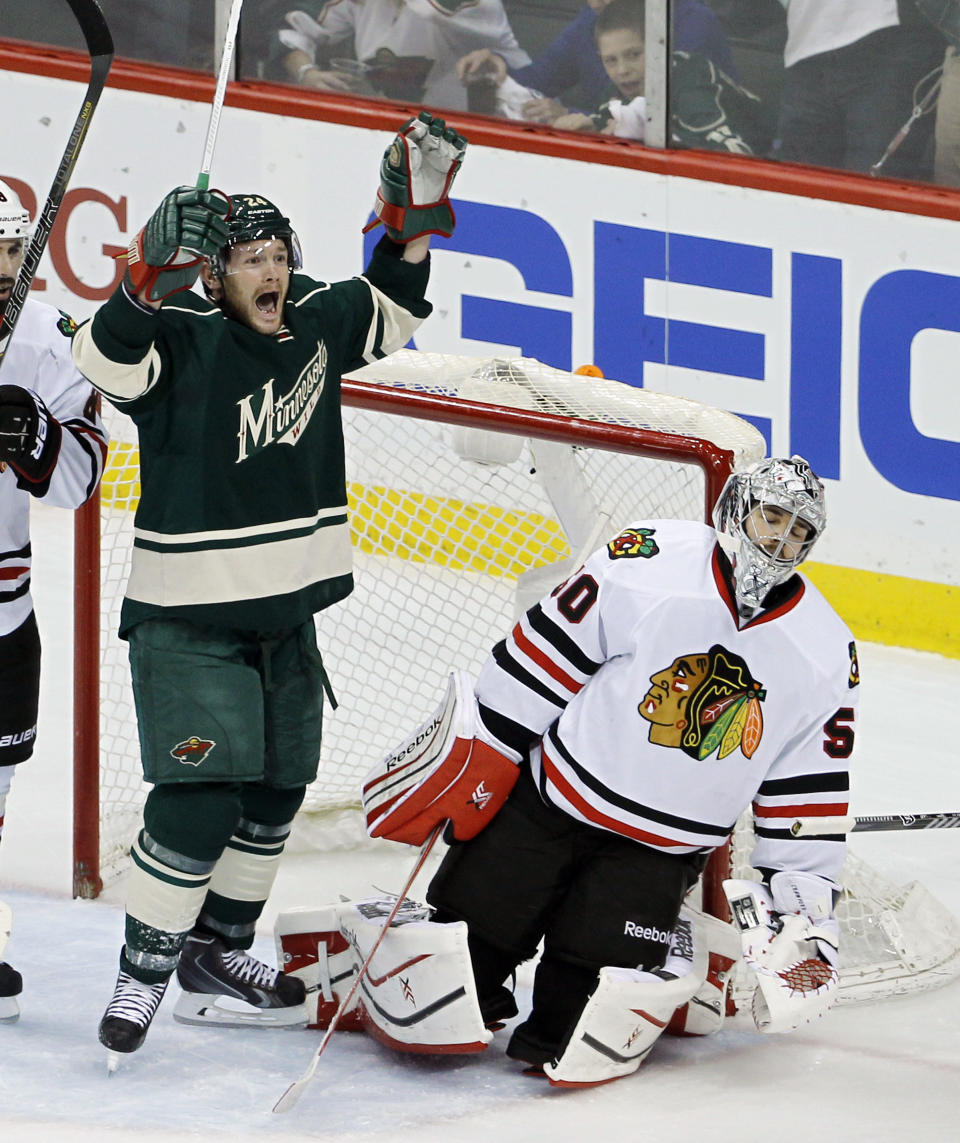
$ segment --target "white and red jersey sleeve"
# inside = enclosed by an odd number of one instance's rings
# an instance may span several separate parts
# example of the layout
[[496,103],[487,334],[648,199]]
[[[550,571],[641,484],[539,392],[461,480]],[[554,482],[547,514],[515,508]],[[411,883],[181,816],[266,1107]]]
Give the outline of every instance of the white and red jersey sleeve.
[[29,513],[33,498],[64,508],[77,508],[91,496],[102,475],[107,455],[107,435],[100,418],[92,387],[76,369],[71,354],[72,320],[55,308],[28,297],[6,352],[2,376],[4,383],[17,385],[35,393],[62,427],[62,438],[55,465],[41,487],[29,491],[25,483],[9,465],[0,474],[0,635],[17,629],[33,609],[30,594],[31,555]]

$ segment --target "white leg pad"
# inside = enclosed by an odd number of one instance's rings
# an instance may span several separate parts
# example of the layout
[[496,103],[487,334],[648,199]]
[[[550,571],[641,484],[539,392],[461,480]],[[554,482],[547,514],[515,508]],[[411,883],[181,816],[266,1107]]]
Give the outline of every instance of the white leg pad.
[[674,932],[665,968],[677,975],[685,975],[684,964],[689,963],[688,971],[696,972],[701,983],[688,1002],[678,1007],[668,1023],[666,1033],[674,1035],[709,1035],[721,1029],[726,1013],[728,988],[732,969],[742,953],[739,933],[733,926],[717,918],[686,905],[681,909],[680,918]]
[[665,1028],[675,1010],[691,999],[702,980],[695,972],[671,980],[647,971],[616,967],[605,967],[600,970],[598,986],[587,1003],[560,1058],[543,1066],[546,1076],[553,1085],[576,1087],[597,1085],[621,1078],[636,1071]]
[[[392,924],[380,944],[360,985],[364,1029],[385,1045],[403,1052],[440,1054],[484,1051],[493,1038],[481,1016],[467,943],[467,927],[464,923],[440,924],[426,920],[427,910],[410,903]],[[382,931],[383,923],[393,904],[393,899],[362,902],[341,907],[341,930],[354,952],[358,964],[364,961]]]
[[[310,1028],[326,1029],[342,1001],[352,986],[359,962],[340,930],[340,915],[343,904],[330,904],[325,906],[292,908],[278,913],[274,927],[277,961],[284,971],[302,979],[306,988],[306,1003]],[[360,1030],[361,1025],[356,994],[338,1023],[338,1031]]]

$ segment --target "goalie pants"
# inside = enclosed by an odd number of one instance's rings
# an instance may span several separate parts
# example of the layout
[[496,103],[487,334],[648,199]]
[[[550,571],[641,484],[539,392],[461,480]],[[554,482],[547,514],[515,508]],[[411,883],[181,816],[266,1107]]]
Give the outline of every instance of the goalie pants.
[[524,772],[501,811],[486,829],[469,842],[452,844],[429,887],[426,898],[436,909],[435,921],[466,921],[469,931],[469,945],[482,1013],[487,1021],[514,1014],[506,1003],[504,983],[520,963],[533,957],[542,938],[544,951],[536,973],[530,1017],[515,1032],[507,1052],[537,1065],[555,1057],[595,986],[601,966],[654,969],[663,965],[684,896],[701,874],[708,854],[672,854],[646,847],[630,839],[579,822],[543,801],[528,771]]

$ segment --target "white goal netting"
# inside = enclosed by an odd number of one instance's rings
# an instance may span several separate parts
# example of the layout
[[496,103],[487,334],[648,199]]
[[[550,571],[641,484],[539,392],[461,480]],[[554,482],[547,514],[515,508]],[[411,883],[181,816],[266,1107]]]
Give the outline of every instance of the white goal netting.
[[[527,359],[473,358],[403,351],[353,374],[343,393],[348,491],[356,586],[352,596],[316,617],[319,642],[340,706],[326,713],[320,773],[308,795],[295,833],[313,848],[359,845],[364,839],[358,792],[365,774],[439,701],[451,668],[477,672],[492,645],[506,633],[518,614],[565,578],[591,550],[637,518],[675,517],[702,520],[731,467],[759,459],[765,450],[761,435],[745,421],[717,409],[595,377],[566,373]],[[142,782],[125,644],[115,636],[131,550],[133,514],[140,495],[136,431],[127,417],[106,409],[112,443],[102,489],[100,653],[100,872],[107,881],[122,871],[147,789]],[[960,937],[955,920],[919,886],[893,887],[851,857],[849,899],[844,905],[844,994],[861,997],[929,987],[957,972]],[[736,839],[733,860],[743,864],[750,842]]]

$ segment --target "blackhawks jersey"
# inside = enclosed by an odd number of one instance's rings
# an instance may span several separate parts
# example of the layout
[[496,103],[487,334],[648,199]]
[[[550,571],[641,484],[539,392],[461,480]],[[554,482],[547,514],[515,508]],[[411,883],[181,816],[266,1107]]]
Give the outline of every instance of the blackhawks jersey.
[[738,617],[729,565],[711,528],[693,521],[653,521],[634,524],[589,558],[580,570],[528,611],[487,659],[475,687],[484,723],[506,744],[530,743],[532,769],[544,799],[579,820],[669,852],[709,851],[725,842],[741,812],[752,803],[758,839],[751,863],[760,869],[809,871],[836,880],[844,859],[845,838],[832,835],[794,838],[787,827],[796,817],[846,815],[848,796],[848,758],[852,751],[859,676],[853,636],[815,587],[798,574],[779,587],[769,605],[747,623]]
[[78,373],[71,356],[71,341],[75,328],[71,318],[49,305],[27,297],[4,357],[4,364],[0,382],[30,390],[42,400],[50,415],[60,422],[63,431],[57,460],[48,478],[37,485],[23,478],[10,466],[0,462],[0,637],[18,629],[32,612],[31,581],[30,506],[32,497],[59,507],[77,508],[91,496],[102,474],[106,453],[106,434],[96,409],[95,395],[88,382]]
[[138,304],[122,286],[75,337],[75,360],[88,378],[138,425],[142,493],[135,519],[132,565],[121,614],[121,635],[139,621],[159,615],[248,630],[267,631],[293,627],[351,592],[353,584],[340,407],[340,375],[402,347],[432,307],[424,300],[429,265],[402,262],[401,247],[382,239],[364,276],[331,285],[293,274],[279,333],[266,336],[227,316],[214,304],[189,291],[170,296],[157,311]]

